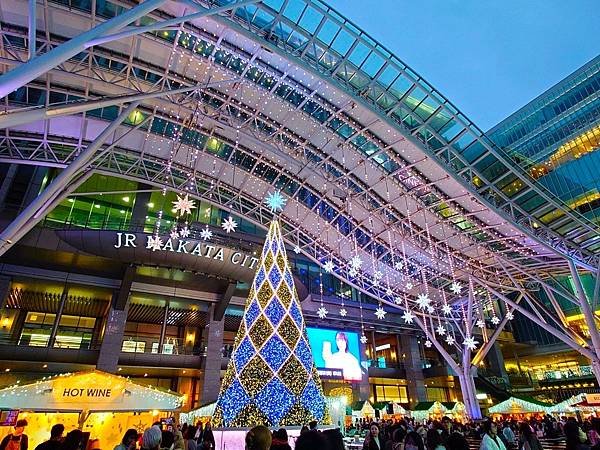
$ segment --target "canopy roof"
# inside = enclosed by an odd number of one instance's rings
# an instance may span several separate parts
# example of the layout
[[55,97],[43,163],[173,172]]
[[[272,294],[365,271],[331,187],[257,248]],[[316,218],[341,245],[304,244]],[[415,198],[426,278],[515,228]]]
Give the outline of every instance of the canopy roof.
[[178,409],[183,404],[183,396],[146,386],[139,385],[126,378],[99,371],[66,374],[53,377],[48,377],[33,383],[24,385],[16,385],[0,390],[0,409],[12,409],[42,411],[71,411],[75,412],[86,411],[131,411],[160,410],[165,411]]
[[539,401],[530,397],[510,397],[510,398],[489,408],[489,413],[494,414],[516,414],[531,413],[550,412],[551,405]]

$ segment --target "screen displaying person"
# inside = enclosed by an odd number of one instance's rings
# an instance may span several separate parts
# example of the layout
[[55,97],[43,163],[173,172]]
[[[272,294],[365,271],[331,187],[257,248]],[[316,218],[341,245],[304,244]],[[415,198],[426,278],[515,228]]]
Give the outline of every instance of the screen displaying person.
[[343,373],[343,378],[347,380],[362,380],[362,374],[359,362],[357,358],[349,352],[348,338],[345,333],[340,331],[341,332],[337,332],[335,340],[338,351],[333,354],[331,350],[331,342],[327,341],[323,342],[323,353],[322,355],[325,362],[325,368],[338,369],[342,369]]

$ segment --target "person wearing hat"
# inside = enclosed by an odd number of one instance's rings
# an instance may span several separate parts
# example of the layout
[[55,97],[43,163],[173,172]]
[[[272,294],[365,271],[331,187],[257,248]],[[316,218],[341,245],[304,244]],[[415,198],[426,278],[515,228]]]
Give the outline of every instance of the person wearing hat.
[[24,429],[28,424],[25,419],[21,419],[16,422],[14,428],[14,432],[9,434],[1,441],[0,446],[0,450],[28,450],[28,436],[24,434]]

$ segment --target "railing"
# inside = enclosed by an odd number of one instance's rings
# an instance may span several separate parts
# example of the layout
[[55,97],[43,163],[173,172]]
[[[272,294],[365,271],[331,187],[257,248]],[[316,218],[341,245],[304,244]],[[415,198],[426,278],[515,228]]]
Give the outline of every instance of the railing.
[[74,343],[69,343],[68,345],[56,342],[52,345],[48,342],[44,344],[42,343],[38,343],[22,342],[20,338],[16,338],[9,336],[0,336],[0,346],[15,346],[33,348],[51,348],[65,350],[99,350],[101,346],[101,341],[87,343],[89,342],[83,342],[78,346]]
[[176,343],[169,339],[164,342],[162,347],[162,351],[159,351],[159,341],[157,337],[125,336],[121,348],[121,353],[136,354],[179,355],[184,355],[205,356],[207,351],[201,346],[194,346]]
[[383,359],[377,358],[375,359],[368,359],[364,361],[367,368],[390,369],[405,369],[406,367],[405,363],[396,361],[390,361]]

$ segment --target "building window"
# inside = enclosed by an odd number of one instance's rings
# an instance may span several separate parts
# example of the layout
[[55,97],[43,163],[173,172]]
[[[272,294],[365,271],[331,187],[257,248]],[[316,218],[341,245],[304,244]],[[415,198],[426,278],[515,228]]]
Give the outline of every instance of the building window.
[[384,401],[391,401],[401,403],[408,403],[408,398],[407,389],[405,386],[389,385],[375,385],[375,401],[379,402]]
[[[54,348],[85,349],[90,349],[96,318],[63,315],[60,319],[54,344]],[[56,314],[33,312],[28,312],[21,334],[19,345],[23,345],[41,347],[48,347],[52,330],[56,318]]]

